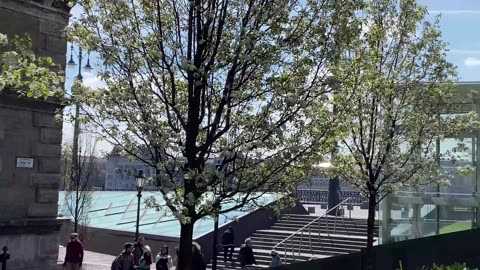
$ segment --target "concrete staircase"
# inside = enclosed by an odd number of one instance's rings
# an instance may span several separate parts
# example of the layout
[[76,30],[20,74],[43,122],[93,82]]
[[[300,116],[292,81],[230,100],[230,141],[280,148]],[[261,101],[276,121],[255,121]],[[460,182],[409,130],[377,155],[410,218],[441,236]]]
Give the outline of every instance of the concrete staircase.
[[[366,235],[367,231],[366,220],[362,219],[351,219],[338,217],[335,224],[335,217],[322,218],[311,227],[310,233],[312,241],[309,241],[309,235],[308,230],[304,231],[303,237],[299,233],[287,241],[287,263],[299,262],[355,252],[366,246]],[[254,253],[259,267],[266,268],[269,266],[271,259],[270,253],[273,247],[318,217],[309,215],[286,215],[272,226],[269,229],[256,231],[251,237],[253,244]],[[235,247],[233,262],[227,261],[226,264],[223,260],[223,249],[217,254],[217,269],[241,269],[237,259],[240,247]],[[285,254],[285,247],[282,243],[276,250],[284,260]],[[376,225],[375,233],[375,237],[378,238],[378,225]],[[295,249],[295,255],[292,257],[292,242]],[[210,263],[207,268],[211,269]],[[300,249],[300,243],[302,243],[302,247]]]

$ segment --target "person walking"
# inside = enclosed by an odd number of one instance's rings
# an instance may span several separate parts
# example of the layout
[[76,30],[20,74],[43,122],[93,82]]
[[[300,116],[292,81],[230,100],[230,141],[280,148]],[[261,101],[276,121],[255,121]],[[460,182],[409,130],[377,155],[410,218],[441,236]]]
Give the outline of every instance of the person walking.
[[206,264],[204,258],[204,256],[201,251],[201,247],[198,243],[194,242],[192,244],[192,250],[193,254],[192,259],[192,270],[206,270]]
[[137,266],[139,265],[139,261],[140,259],[144,254],[144,250],[145,238],[143,237],[139,237],[135,243],[133,249],[134,265]]
[[281,259],[277,251],[276,250],[272,250],[271,253],[272,259],[270,265],[270,267],[275,267],[282,266],[283,264]]
[[231,226],[223,233],[221,243],[222,247],[223,245],[224,255],[224,262],[228,261],[227,260],[227,255],[228,253],[229,260],[232,261],[233,254],[234,250],[234,236],[233,227]]
[[245,244],[241,246],[239,253],[239,258],[241,267],[244,268],[245,266],[256,265],[258,265],[257,264],[253,251],[252,245],[252,241],[249,237],[245,240]]
[[80,236],[76,233],[72,233],[70,236],[70,240],[67,244],[66,249],[66,253],[64,263],[63,265],[65,270],[77,270],[81,268],[83,262],[84,252],[83,246],[81,242],[80,242],[78,238]]
[[117,257],[112,265],[112,270],[133,270],[135,269],[134,262],[134,258],[132,253],[133,249],[133,244],[131,243],[127,243],[124,245],[124,249],[122,253]]
[[171,257],[169,254],[169,249],[167,245],[164,245],[156,257],[155,262],[156,260],[156,270],[168,270],[173,266],[173,262]]
[[140,260],[139,259],[139,264],[137,270],[150,270],[151,268],[152,260],[152,256],[150,247],[147,245],[143,246],[144,254]]

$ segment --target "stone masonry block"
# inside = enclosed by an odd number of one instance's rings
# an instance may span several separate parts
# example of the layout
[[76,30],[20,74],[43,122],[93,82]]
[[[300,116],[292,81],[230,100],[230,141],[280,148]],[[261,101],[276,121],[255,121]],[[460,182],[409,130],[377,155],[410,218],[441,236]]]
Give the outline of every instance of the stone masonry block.
[[61,145],[59,144],[35,144],[34,147],[33,155],[37,157],[48,157],[59,158],[61,154]]
[[65,43],[64,43],[62,38],[60,37],[49,36],[45,36],[46,40],[45,45],[46,43],[46,49],[50,50],[51,51],[64,52],[65,48]]
[[[64,26],[61,24],[47,20],[40,20],[40,23],[39,28],[40,32],[46,34],[58,37],[59,38],[63,37],[61,35],[64,29]],[[64,41],[60,39],[58,42],[61,44],[64,44]],[[66,49],[64,48],[63,48],[64,50]]]
[[31,177],[31,184],[34,185],[52,185],[59,184],[61,180],[61,179],[60,175],[56,174],[40,173],[36,174],[32,174]]
[[32,203],[29,208],[28,213],[29,217],[55,217],[57,216],[58,206],[55,202],[54,204],[48,203],[49,204],[43,203]]
[[50,144],[61,144],[62,142],[62,131],[58,129],[42,128],[41,131],[41,143]]
[[39,127],[45,127],[61,129],[62,125],[62,123],[56,121],[55,116],[54,114],[35,112],[34,114],[33,121],[33,125]]
[[38,161],[38,167],[40,172],[49,173],[60,173],[61,167],[60,161],[59,159],[49,158],[40,158]]
[[42,258],[47,258],[58,259],[58,250],[59,248],[58,243],[59,239],[57,234],[50,234],[48,235],[43,235],[39,236],[38,243],[38,256]]
[[58,202],[58,190],[54,190],[48,189],[38,188],[37,195],[37,202],[44,203],[54,203]]

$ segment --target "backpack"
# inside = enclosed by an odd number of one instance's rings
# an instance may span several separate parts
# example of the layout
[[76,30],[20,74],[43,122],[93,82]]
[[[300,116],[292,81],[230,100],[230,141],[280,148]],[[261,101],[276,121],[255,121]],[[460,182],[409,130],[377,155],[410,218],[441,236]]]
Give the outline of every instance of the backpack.
[[118,270],[118,265],[117,261],[118,257],[116,257],[113,261],[111,266],[111,270]]
[[[111,270],[119,270],[119,267],[122,265],[123,261],[123,257],[121,253],[120,255],[116,257],[113,261],[111,266]],[[122,262],[119,262],[120,261]]]
[[161,257],[156,263],[156,270],[168,270],[168,257]]

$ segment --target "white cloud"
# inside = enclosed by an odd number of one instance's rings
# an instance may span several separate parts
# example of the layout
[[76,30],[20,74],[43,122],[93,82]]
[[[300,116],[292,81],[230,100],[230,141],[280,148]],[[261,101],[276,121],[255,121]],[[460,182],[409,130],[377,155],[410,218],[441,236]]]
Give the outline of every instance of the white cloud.
[[480,50],[476,50],[462,49],[451,49],[447,52],[450,54],[461,54],[465,55],[480,54]]
[[452,15],[480,15],[480,10],[428,10],[429,14],[435,14]]
[[105,87],[106,86],[105,82],[102,81],[100,77],[96,76],[95,77],[91,77],[85,78],[83,80],[83,85],[87,87],[93,88],[93,89]]
[[468,67],[473,67],[480,66],[480,59],[478,58],[473,57],[469,57],[464,60],[464,65]]

